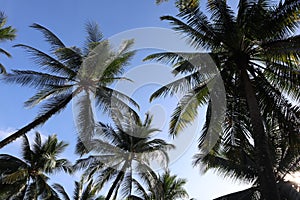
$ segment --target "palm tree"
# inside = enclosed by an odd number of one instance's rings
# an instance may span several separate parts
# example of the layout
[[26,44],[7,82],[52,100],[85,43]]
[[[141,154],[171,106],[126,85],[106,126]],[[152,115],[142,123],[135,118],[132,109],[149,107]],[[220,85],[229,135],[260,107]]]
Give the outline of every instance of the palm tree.
[[[195,8],[199,6],[199,0],[176,0],[175,4],[178,9],[180,10],[184,10],[186,8]],[[164,2],[166,2],[169,0],[156,0],[156,4],[158,5]]]
[[39,197],[45,199],[59,199],[55,192],[48,183],[49,177],[45,174],[50,174],[62,171],[69,173],[71,173],[72,169],[71,165],[67,159],[59,159],[58,156],[63,152],[67,145],[66,143],[58,141],[56,135],[50,136],[43,142],[39,133],[36,133],[34,143],[31,148],[28,138],[26,136],[23,138],[22,153],[22,160],[14,156],[6,154],[0,154],[0,160],[1,164],[0,169],[0,180],[1,188],[0,195],[1,199],[30,199],[37,200]]
[[146,185],[146,189],[144,189],[144,186],[139,183],[140,182],[134,181],[134,185],[136,189],[136,193],[140,196],[133,196],[132,194],[131,199],[137,198],[135,199],[156,200],[163,200],[167,199],[170,200],[174,200],[188,198],[188,194],[184,187],[182,187],[186,184],[186,180],[184,179],[179,178],[175,175],[171,175],[169,170],[167,170],[162,174],[157,176],[156,174],[155,176],[149,175],[144,177]]
[[[290,0],[273,5],[267,0],[250,1],[246,0],[240,0],[236,16],[232,10],[223,0],[209,0],[207,8],[210,13],[210,19],[197,8],[193,9],[185,9],[181,11],[177,18],[172,16],[165,16],[160,19],[170,21],[175,30],[182,32],[193,46],[206,48],[219,70],[226,89],[226,98],[230,100],[232,107],[226,109],[226,120],[232,120],[238,116],[246,115],[245,120],[239,122],[236,126],[244,126],[248,123],[252,124],[248,130],[243,131],[244,137],[250,136],[254,140],[256,164],[262,166],[258,176],[263,197],[267,199],[279,200],[272,164],[272,160],[267,141],[263,117],[280,118],[283,123],[288,122],[293,118],[294,126],[299,126],[299,109],[290,105],[286,95],[298,102],[300,98],[299,87],[299,42],[300,36],[292,35],[298,26],[300,1]],[[200,105],[207,104],[207,116],[211,115],[213,105],[207,88],[207,84],[212,84],[214,80],[206,67],[205,63],[194,66],[179,53],[173,52],[155,54],[145,58],[174,63],[174,73],[186,75],[183,79],[169,84],[155,92],[151,98],[155,98],[183,90],[186,95],[180,100],[171,120],[170,126],[171,134],[177,135],[197,114],[197,109]],[[207,137],[211,118],[207,117],[200,140],[199,147],[203,148]],[[208,74],[199,73],[204,69]],[[184,54],[191,57],[196,54]],[[234,139],[234,128],[231,132]],[[226,121],[223,123],[231,123],[233,121]],[[186,120],[183,116],[187,116],[189,120]],[[247,112],[240,112],[240,109]]]
[[128,50],[133,42],[132,40],[125,41],[116,52],[112,50],[108,41],[104,39],[97,25],[93,23],[88,23],[86,29],[88,34],[86,43],[86,47],[82,50],[76,47],[66,47],[62,41],[53,33],[41,25],[35,24],[31,26],[44,34],[46,41],[50,43],[52,56],[45,53],[33,47],[21,44],[15,46],[24,48],[32,57],[35,62],[43,68],[46,72],[42,72],[29,70],[15,70],[4,78],[5,82],[20,84],[18,85],[32,87],[38,89],[37,93],[25,102],[25,106],[32,107],[42,102],[45,102],[40,113],[35,120],[28,124],[0,142],[0,148],[1,148],[26,133],[37,126],[43,124],[52,116],[63,110],[74,97],[82,97],[86,104],[90,104],[92,95],[95,97],[97,105],[106,112],[109,112],[110,108],[116,106],[127,107],[126,102],[135,104],[135,102],[125,95],[109,87],[110,84],[117,79],[124,79],[118,76],[122,73],[123,68],[133,56],[134,52]]
[[[16,30],[10,26],[4,27],[7,21],[7,18],[3,12],[0,12],[0,41],[3,42],[1,41],[13,40],[16,36]],[[0,49],[0,53],[1,53],[7,56],[7,57],[11,57],[10,53],[1,48]],[[3,65],[0,62],[0,73],[6,73],[6,71]]]
[[167,143],[161,139],[153,139],[153,133],[160,130],[151,127],[152,118],[147,114],[144,122],[129,114],[124,113],[120,115],[114,115],[113,119],[115,123],[116,128],[100,123],[99,122],[95,136],[88,144],[89,150],[85,148],[84,144],[80,143],[77,146],[77,152],[83,155],[89,153],[89,156],[78,160],[75,165],[75,169],[85,169],[85,173],[84,176],[90,177],[97,176],[96,181],[101,189],[106,182],[113,181],[105,198],[107,200],[116,198],[120,190],[124,199],[132,194],[132,183],[135,179],[134,172],[141,177],[151,171],[150,164],[151,160],[155,160],[164,166],[168,163],[168,159],[167,150],[175,147],[172,145]]
[[75,181],[75,186],[73,194],[73,198],[69,197],[69,196],[65,190],[62,186],[58,184],[54,184],[53,187],[57,192],[61,194],[63,200],[72,200],[70,199],[77,200],[105,200],[105,197],[101,196],[98,196],[97,198],[97,193],[99,190],[99,189],[95,184],[93,180],[88,181],[88,182],[85,187],[85,182],[84,178],[80,178],[82,179],[78,182],[79,181]]
[[[259,166],[255,162],[255,148],[251,145],[242,147],[238,145],[232,145],[227,149],[228,144],[223,143],[222,147],[216,148],[207,155],[199,154],[195,156],[195,165],[200,165],[205,172],[210,169],[214,169],[218,173],[226,177],[243,181],[249,184],[253,184],[251,188],[241,191],[233,193],[217,198],[226,200],[235,199],[260,199],[259,184],[260,184],[257,180],[259,170]],[[281,200],[300,199],[300,193],[294,188],[299,186],[297,184],[290,181],[285,180],[286,174],[292,174],[300,170],[300,163],[299,165],[300,157],[300,140],[298,130],[294,129],[286,130],[280,128],[280,122],[275,119],[265,119],[271,152],[274,157],[273,160],[275,161],[273,164],[275,171],[277,187],[278,187]]]

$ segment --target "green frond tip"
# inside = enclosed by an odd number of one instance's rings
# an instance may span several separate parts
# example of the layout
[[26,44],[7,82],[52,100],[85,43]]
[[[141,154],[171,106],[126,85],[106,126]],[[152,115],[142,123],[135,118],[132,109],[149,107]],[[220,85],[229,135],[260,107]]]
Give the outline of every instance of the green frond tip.
[[199,6],[199,0],[178,0],[175,2],[177,9],[178,7],[179,11],[184,11],[186,9],[192,10],[198,8]]
[[156,4],[159,5],[164,2],[167,2],[169,0],[156,0]]
[[94,22],[88,21],[85,25],[86,33],[87,31],[87,38],[85,43],[86,49],[87,50],[91,50],[95,48],[102,40],[103,39],[103,35],[102,32],[101,32],[98,24]]
[[7,74],[5,67],[0,63],[0,74]]

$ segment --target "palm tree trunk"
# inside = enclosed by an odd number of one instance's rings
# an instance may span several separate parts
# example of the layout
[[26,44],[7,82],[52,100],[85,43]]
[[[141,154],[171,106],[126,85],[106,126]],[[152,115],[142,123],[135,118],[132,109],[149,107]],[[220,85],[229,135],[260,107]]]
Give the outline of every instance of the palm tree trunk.
[[126,160],[122,168],[119,172],[111,187],[110,188],[108,193],[105,199],[105,200],[109,200],[111,197],[115,188],[116,188],[120,180],[121,180],[125,173],[124,171],[126,170],[128,162],[128,160]]
[[4,139],[0,142],[0,149],[4,147],[6,145],[12,142],[20,137],[24,135],[31,130],[39,125],[43,124],[44,123],[55,114],[63,108],[72,100],[73,96],[74,93],[71,94],[59,104],[44,114],[35,119],[34,121],[28,124],[11,135]]
[[254,141],[255,151],[256,164],[258,165],[258,178],[260,186],[260,190],[263,197],[262,199],[269,200],[279,200],[279,195],[277,187],[271,159],[267,137],[266,135],[260,110],[255,93],[249,77],[247,73],[245,66],[241,71],[242,82],[249,111],[251,124],[252,124],[252,128]]

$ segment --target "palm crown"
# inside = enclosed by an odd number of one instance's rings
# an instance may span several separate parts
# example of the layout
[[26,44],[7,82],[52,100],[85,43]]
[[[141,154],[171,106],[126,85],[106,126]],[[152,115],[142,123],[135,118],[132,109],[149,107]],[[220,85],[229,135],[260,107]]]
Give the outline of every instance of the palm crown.
[[[112,82],[117,79],[123,79],[119,77],[123,68],[135,53],[129,50],[133,40],[124,41],[117,51],[113,51],[108,41],[103,39],[97,25],[93,23],[89,23],[86,27],[88,35],[86,43],[86,47],[82,50],[76,47],[66,47],[62,41],[50,31],[41,25],[33,24],[32,27],[42,32],[51,46],[51,53],[54,55],[49,55],[33,47],[21,44],[15,46],[24,48],[32,57],[36,64],[40,65],[45,72],[26,70],[13,70],[13,73],[7,74],[4,80],[9,83],[14,83],[35,88],[39,91],[24,103],[27,107],[31,107],[43,102],[42,109],[37,118],[32,122],[22,128],[12,135],[0,142],[0,148],[17,138],[39,125],[44,123],[53,115],[63,110],[74,97],[79,97],[78,103],[85,103],[86,109],[90,109],[91,98],[95,97],[97,105],[105,111],[109,112],[112,107],[128,107],[129,112],[136,113],[126,104],[129,102],[135,105],[135,102],[125,95],[109,87]],[[89,123],[93,123],[92,119]]]
[[121,116],[115,117],[114,120],[116,127],[115,129],[111,126],[99,123],[94,137],[87,143],[81,141],[77,146],[78,153],[83,154],[90,153],[89,157],[78,160],[74,168],[86,169],[85,175],[89,177],[95,176],[97,177],[96,181],[99,183],[99,187],[109,181],[113,182],[105,198],[109,200],[114,194],[114,199],[118,194],[120,188],[123,199],[131,195],[132,191],[132,182],[135,178],[134,173],[140,176],[147,174],[152,171],[150,165],[151,160],[155,160],[165,167],[168,162],[167,150],[175,147],[172,145],[167,143],[163,140],[159,139],[153,139],[152,134],[159,130],[151,127],[151,118],[148,114],[144,122],[129,115],[125,114]]
[[72,171],[71,163],[66,159],[59,159],[58,157],[68,145],[66,143],[58,141],[56,135],[50,136],[43,142],[40,134],[36,132],[34,143],[31,148],[28,138],[25,136],[23,140],[22,153],[22,160],[13,156],[5,154],[0,154],[0,159],[1,163],[0,170],[0,183],[1,187],[0,196],[3,199],[15,199],[19,198],[36,200],[39,197],[45,199],[58,199],[58,196],[47,182],[49,179],[46,175],[61,171],[71,173]]
[[[7,23],[7,18],[3,12],[0,12],[0,41],[12,40],[16,37],[15,32],[16,34],[16,30],[10,26],[5,27],[6,21]],[[5,56],[11,57],[10,53],[5,50],[1,48],[0,49],[0,53],[7,55]],[[3,65],[1,63],[0,65],[0,73],[6,73],[6,71]]]
[[[257,1],[240,0],[236,16],[224,0],[209,0],[207,6],[210,13],[210,19],[199,8],[191,9],[184,9],[177,17],[169,16],[164,16],[160,19],[170,21],[174,29],[182,33],[194,47],[205,47],[219,70],[225,86],[227,103],[226,114],[223,129],[226,138],[235,138],[237,143],[243,145],[247,138],[253,137],[255,145],[256,163],[262,166],[259,177],[261,185],[265,198],[278,199],[272,166],[272,160],[266,137],[266,128],[262,118],[280,119],[280,127],[285,127],[285,130],[295,130],[299,125],[299,107],[289,103],[287,96],[296,102],[300,101],[299,78],[299,36],[293,35],[299,24],[299,10],[300,2],[295,0],[280,2],[276,5],[271,5],[270,1],[265,0]],[[209,70],[203,70],[207,67],[205,61],[194,66],[179,53],[171,52],[154,54],[145,59],[153,59],[174,64],[174,73],[187,75],[179,81],[173,82],[158,90],[152,95],[152,99],[182,90],[186,94],[180,101],[172,117],[170,125],[171,134],[176,134],[195,118],[199,106],[207,103],[207,118],[199,141],[199,146],[202,150],[209,141],[204,141],[212,134],[209,130],[213,105],[207,85],[214,81]],[[207,75],[200,72],[207,71]],[[190,57],[196,55],[191,53]]]
[[[80,181],[75,181],[75,187],[73,193],[73,199],[76,200],[102,200],[106,199],[102,196],[97,196],[97,193],[100,188],[99,189],[92,179],[91,181],[90,179],[86,184],[86,182],[83,177]],[[70,197],[62,186],[58,184],[54,184],[53,187],[58,193],[60,193],[63,200],[71,200],[72,198]]]
[[145,186],[141,185],[138,181],[134,181],[135,193],[139,196],[132,195],[130,199],[134,199],[141,200],[139,199],[152,200],[166,200],[164,199],[173,200],[187,198],[188,196],[187,192],[183,186],[186,184],[186,180],[184,179],[179,178],[175,175],[171,175],[168,169],[164,173],[156,175],[156,174],[152,172],[151,175],[143,177],[145,185]]

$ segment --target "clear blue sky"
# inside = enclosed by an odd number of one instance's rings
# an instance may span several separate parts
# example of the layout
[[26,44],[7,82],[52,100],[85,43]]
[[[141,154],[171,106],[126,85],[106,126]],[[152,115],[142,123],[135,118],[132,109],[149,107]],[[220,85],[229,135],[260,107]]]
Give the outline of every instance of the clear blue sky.
[[[49,49],[46,43],[39,32],[28,27],[33,23],[38,23],[45,26],[49,29],[56,33],[65,44],[69,46],[82,46],[85,38],[84,24],[89,20],[97,22],[100,26],[103,33],[106,38],[110,37],[120,32],[136,28],[151,27],[158,27],[171,28],[166,22],[160,21],[159,17],[166,14],[176,15],[177,11],[172,0],[159,6],[155,5],[155,0],[100,0],[90,0],[86,1],[72,0],[56,0],[48,1],[28,0],[24,1],[20,0],[13,1],[7,0],[0,0],[2,6],[1,9],[5,12],[8,17],[8,23],[17,29],[17,37],[15,41],[0,44],[5,49],[9,51],[14,57],[10,59],[1,56],[1,62],[6,66],[8,71],[12,69],[37,69],[37,68],[22,49],[10,48],[14,44],[21,43],[30,45],[46,51]],[[180,177],[188,180],[186,187],[191,197],[201,200],[209,200],[216,197],[245,188],[245,185],[233,184],[230,180],[221,178],[210,172],[201,176],[199,169],[191,167],[192,157],[196,150],[197,136],[188,140],[186,152],[181,152],[180,156],[173,160],[170,166],[172,173],[176,174]],[[15,85],[8,85],[0,84],[0,140],[6,135],[30,122],[36,115],[38,108],[26,109],[23,106],[23,102],[33,94],[33,90],[26,88],[21,88]],[[37,128],[44,136],[55,133],[59,139],[70,142],[70,145],[65,154],[69,159],[74,160],[74,140],[76,132],[73,120],[71,105],[65,111],[50,119],[44,126]],[[162,119],[167,119],[175,105],[175,101],[164,99],[153,102],[152,104],[148,103],[148,97],[155,88],[152,84],[139,88],[133,95],[141,105],[142,109],[141,113],[151,110],[157,123],[163,131],[163,134],[167,134],[167,121],[163,121],[159,116],[166,116]],[[52,181],[62,183],[70,193],[73,188],[73,178],[66,175],[59,174],[52,177]],[[133,67],[151,67],[156,68],[156,64],[148,64],[144,66],[141,59],[151,51],[142,51],[132,62]],[[20,141],[17,141],[0,151],[0,153],[11,153],[16,154],[19,150]],[[199,115],[199,125],[203,120],[204,111]],[[181,138],[183,140],[188,136],[182,135]],[[237,0],[232,0],[228,2],[232,4]],[[187,131],[186,134],[192,134]]]

